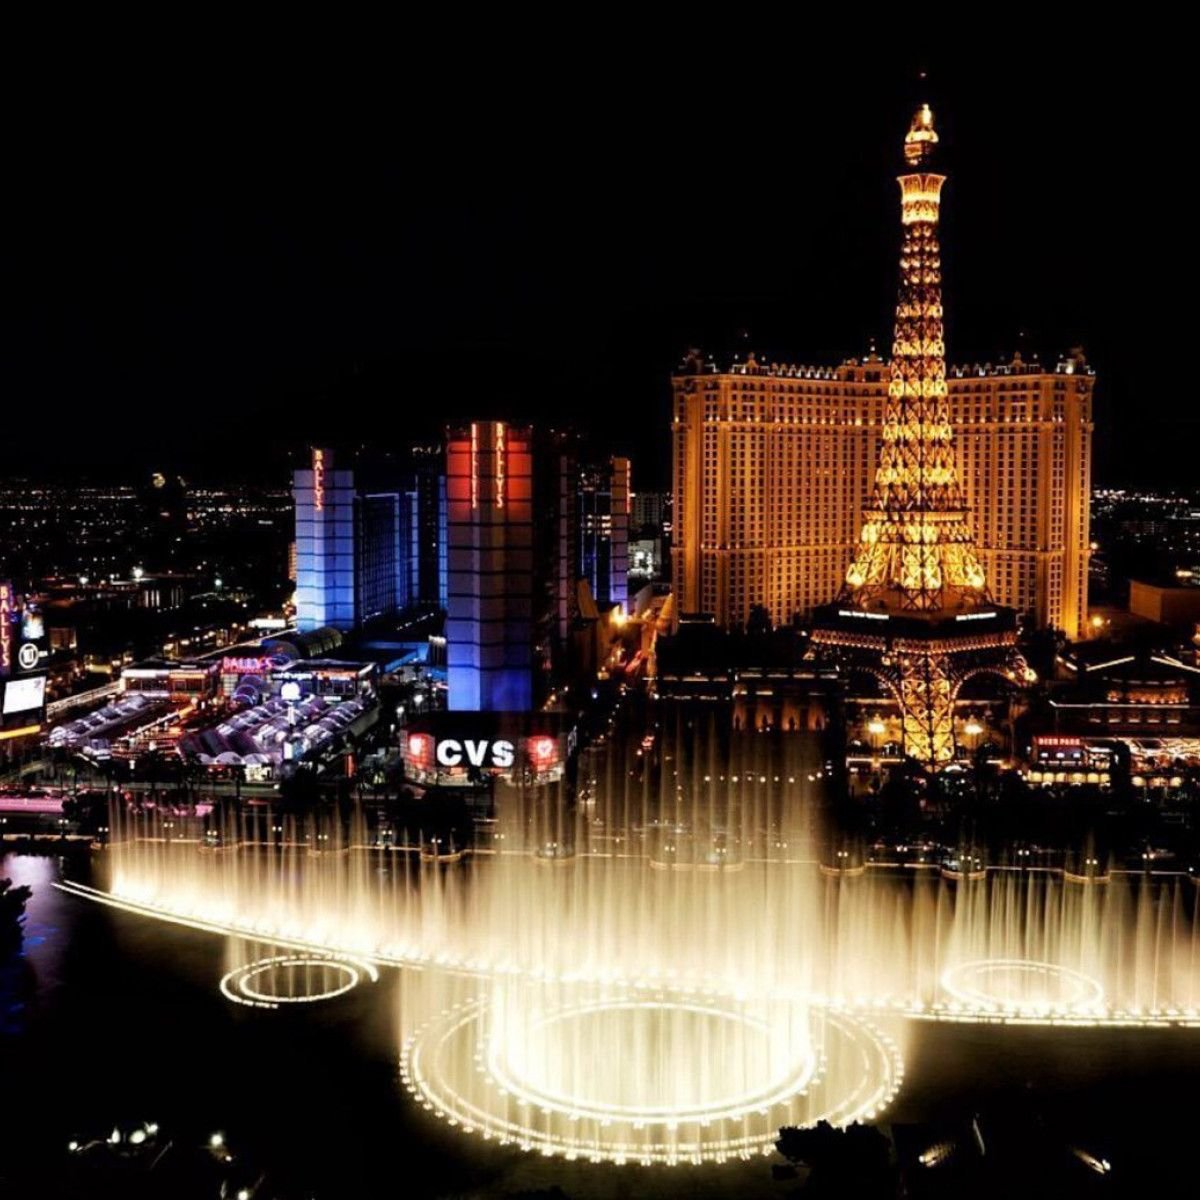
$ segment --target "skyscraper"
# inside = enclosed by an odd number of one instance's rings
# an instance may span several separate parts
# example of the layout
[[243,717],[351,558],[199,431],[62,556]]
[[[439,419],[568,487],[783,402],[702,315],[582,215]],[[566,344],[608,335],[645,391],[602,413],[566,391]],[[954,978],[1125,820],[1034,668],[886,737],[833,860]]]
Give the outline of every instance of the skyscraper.
[[657,534],[661,534],[666,512],[665,498],[662,492],[649,492],[640,490],[631,495],[630,513],[631,519],[631,531],[640,534],[647,530],[654,530]]
[[410,588],[409,567],[406,550],[407,513],[405,507],[406,496],[396,493],[377,493],[355,497],[355,622],[359,625],[376,618],[393,614],[406,606]]
[[447,444],[448,552],[448,615],[446,623],[449,705],[452,710],[528,711],[533,706],[534,544],[532,431],[498,422],[476,422],[450,433]]
[[302,633],[325,627],[346,631],[361,627],[365,623],[394,614],[411,604],[413,555],[409,548],[412,541],[413,504],[410,496],[398,491],[358,492],[353,470],[335,468],[333,450],[314,447],[310,467],[294,471],[293,486],[296,520],[295,554],[297,627]]
[[628,458],[614,457],[599,465],[585,467],[580,471],[577,503],[579,564],[577,574],[588,582],[593,597],[598,604],[627,606],[628,594],[630,499],[630,462]]
[[294,472],[293,481],[296,521],[297,586],[296,591],[297,626],[301,633],[324,627],[346,630],[354,628],[357,622],[355,599],[355,499],[353,471],[335,469],[332,450],[314,447],[311,457],[311,466]]
[[992,673],[1023,684],[1032,676],[1016,647],[1015,612],[991,602],[959,478],[947,398],[938,222],[944,176],[934,169],[937,135],[929,106],[919,107],[904,141],[905,171],[900,175],[902,243],[894,338],[881,446],[872,493],[864,509],[858,546],[837,602],[815,613],[811,644],[814,655],[872,675],[890,692],[900,708],[905,753],[935,770],[954,758],[954,702],[962,683],[975,674]]
[[409,511],[407,517],[409,570],[407,603],[424,607],[445,609],[447,604],[447,505],[444,454],[441,446],[420,446],[411,447],[404,486]]
[[447,651],[450,709],[520,713],[541,707],[565,661],[568,634],[577,610],[575,595],[575,458],[568,440],[555,433],[485,420],[450,430],[447,441],[448,560]]

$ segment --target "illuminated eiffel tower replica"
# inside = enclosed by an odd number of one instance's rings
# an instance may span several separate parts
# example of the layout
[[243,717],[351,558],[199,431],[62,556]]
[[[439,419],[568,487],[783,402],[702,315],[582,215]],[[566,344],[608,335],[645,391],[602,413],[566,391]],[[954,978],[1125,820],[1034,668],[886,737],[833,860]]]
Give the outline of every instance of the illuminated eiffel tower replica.
[[809,654],[876,677],[899,704],[905,753],[935,771],[954,760],[954,703],[963,681],[984,671],[998,674],[1018,685],[1035,678],[1016,646],[1016,613],[991,601],[958,476],[947,399],[938,225],[941,190],[946,178],[933,169],[938,139],[928,104],[917,110],[904,143],[905,171],[899,176],[903,238],[893,350],[879,461],[872,494],[864,510],[860,542],[838,600],[816,612]]

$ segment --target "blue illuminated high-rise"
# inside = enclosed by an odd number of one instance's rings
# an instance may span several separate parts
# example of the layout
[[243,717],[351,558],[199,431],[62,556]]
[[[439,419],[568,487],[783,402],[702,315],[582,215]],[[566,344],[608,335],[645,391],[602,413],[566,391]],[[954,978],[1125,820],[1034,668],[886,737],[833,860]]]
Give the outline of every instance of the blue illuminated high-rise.
[[293,488],[296,515],[297,627],[302,633],[328,626],[342,631],[353,629],[357,625],[355,568],[355,492],[353,471],[335,469],[332,450],[316,448],[312,452],[311,467],[294,471]]
[[360,491],[353,470],[334,468],[333,450],[320,448],[312,450],[312,466],[293,473],[293,485],[296,519],[296,588],[297,627],[303,632],[324,627],[347,631],[395,614],[412,604],[410,592],[414,580],[410,559],[411,504],[409,495],[398,490]]

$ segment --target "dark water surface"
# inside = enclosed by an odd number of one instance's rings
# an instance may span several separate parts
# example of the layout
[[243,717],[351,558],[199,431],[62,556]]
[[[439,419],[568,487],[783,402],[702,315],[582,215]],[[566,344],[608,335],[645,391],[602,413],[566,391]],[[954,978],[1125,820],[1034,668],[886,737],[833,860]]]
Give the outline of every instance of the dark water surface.
[[[409,1196],[501,1196],[557,1185],[570,1197],[790,1195],[796,1185],[773,1181],[767,1160],[727,1167],[649,1169],[567,1164],[492,1146],[447,1128],[414,1107],[397,1084],[397,993],[393,973],[330,1003],[274,1012],[235,1006],[219,996],[226,947],[218,937],[125,914],[63,894],[49,886],[61,868],[56,858],[9,855],[0,866],[0,874],[33,886],[23,955],[0,969],[0,1197],[88,1195],[65,1189],[69,1139],[101,1135],[116,1122],[156,1121],[175,1136],[202,1141],[219,1129],[234,1150],[266,1168],[292,1194],[322,1197]],[[1200,1082],[1200,1031],[1077,1030],[925,1025],[911,1029],[904,1087],[888,1117],[898,1122],[960,1120],[974,1112],[1042,1114],[1114,1163],[1122,1194],[1174,1194],[1147,1190],[1149,1173],[1191,1168]]]

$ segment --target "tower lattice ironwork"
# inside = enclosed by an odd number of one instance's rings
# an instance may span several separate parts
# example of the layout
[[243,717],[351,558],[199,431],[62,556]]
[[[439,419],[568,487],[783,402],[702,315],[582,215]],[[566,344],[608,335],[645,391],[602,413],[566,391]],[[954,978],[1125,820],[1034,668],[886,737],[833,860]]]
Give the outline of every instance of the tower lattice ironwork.
[[900,174],[902,242],[894,340],[880,454],[873,489],[864,510],[861,537],[837,602],[818,613],[813,632],[814,652],[875,675],[899,703],[905,752],[936,771],[955,757],[954,706],[961,684],[973,674],[992,671],[1021,684],[1033,676],[1016,647],[1016,614],[991,602],[958,475],[947,397],[938,223],[944,175],[934,169],[938,137],[929,105],[919,107],[904,141],[905,170]]

